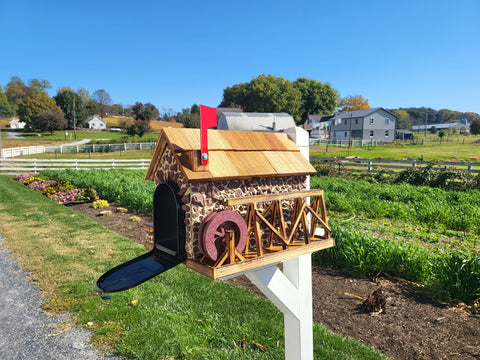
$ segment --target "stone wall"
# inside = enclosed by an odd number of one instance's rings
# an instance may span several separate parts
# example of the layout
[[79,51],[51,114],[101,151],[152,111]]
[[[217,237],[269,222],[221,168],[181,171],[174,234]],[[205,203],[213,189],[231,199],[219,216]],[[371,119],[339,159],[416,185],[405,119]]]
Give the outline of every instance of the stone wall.
[[223,200],[249,196],[273,194],[288,193],[306,189],[306,176],[299,176],[275,178],[258,178],[242,180],[238,179],[225,181],[216,181],[204,183],[195,183],[189,184],[181,171],[176,159],[170,148],[167,148],[155,176],[155,183],[171,181],[175,182],[180,189],[179,195],[182,197],[182,209],[185,214],[186,236],[186,248],[187,258],[196,260],[200,260],[202,254],[198,244],[198,231],[201,223],[210,212],[230,209],[245,214],[246,206],[243,205],[232,208],[223,206]]

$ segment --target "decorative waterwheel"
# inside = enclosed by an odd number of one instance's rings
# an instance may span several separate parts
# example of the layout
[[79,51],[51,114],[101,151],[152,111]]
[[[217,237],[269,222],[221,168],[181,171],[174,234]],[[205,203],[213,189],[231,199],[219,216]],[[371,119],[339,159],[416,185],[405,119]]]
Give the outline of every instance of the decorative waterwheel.
[[229,251],[230,245],[226,237],[230,231],[234,239],[234,249],[230,250],[238,256],[244,251],[247,243],[248,233],[247,224],[240,214],[226,209],[225,211],[213,212],[208,215],[202,223],[199,230],[199,246],[205,257],[215,262],[222,259],[223,255]]

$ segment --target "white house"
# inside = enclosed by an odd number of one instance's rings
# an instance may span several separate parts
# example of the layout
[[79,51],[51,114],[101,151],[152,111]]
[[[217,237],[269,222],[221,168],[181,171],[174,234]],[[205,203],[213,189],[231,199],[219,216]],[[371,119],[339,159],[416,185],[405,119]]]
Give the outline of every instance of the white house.
[[15,129],[24,129],[26,124],[25,122],[21,122],[17,119],[12,119],[14,120],[11,120],[9,124],[10,124],[10,128]]
[[96,115],[92,117],[91,117],[88,119],[87,120],[88,128],[90,129],[101,130],[106,130],[106,122]]

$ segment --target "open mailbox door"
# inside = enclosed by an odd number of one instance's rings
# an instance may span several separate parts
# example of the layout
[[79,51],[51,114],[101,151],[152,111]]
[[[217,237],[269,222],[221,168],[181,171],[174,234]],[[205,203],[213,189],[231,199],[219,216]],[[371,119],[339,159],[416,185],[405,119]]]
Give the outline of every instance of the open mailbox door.
[[185,261],[186,256],[185,251],[185,243],[183,213],[181,209],[181,203],[172,187],[166,183],[162,183],[157,186],[154,194],[153,205],[154,249],[149,252],[113,268],[102,275],[97,282],[97,286],[99,293],[111,293],[126,290],[134,287]]

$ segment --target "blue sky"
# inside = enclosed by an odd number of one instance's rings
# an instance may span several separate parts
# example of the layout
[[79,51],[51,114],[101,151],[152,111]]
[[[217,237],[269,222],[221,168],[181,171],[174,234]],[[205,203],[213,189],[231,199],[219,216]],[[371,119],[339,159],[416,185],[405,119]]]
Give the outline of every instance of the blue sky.
[[343,97],[360,93],[373,107],[395,108],[427,106],[438,110],[443,108],[480,113],[480,0],[433,1],[367,1],[281,1],[234,1],[200,0],[114,1],[0,0],[0,21],[2,32],[0,48],[0,86],[4,87],[12,76],[20,76],[26,83],[30,78],[47,79],[51,84],[50,96],[60,87],[85,88],[92,94],[96,89],[105,89],[115,103],[130,105],[137,101],[153,103],[160,111],[172,108],[178,111],[195,103],[216,106],[221,102],[224,88],[250,80],[262,74],[278,76],[292,81],[299,77],[306,77],[331,84]]

